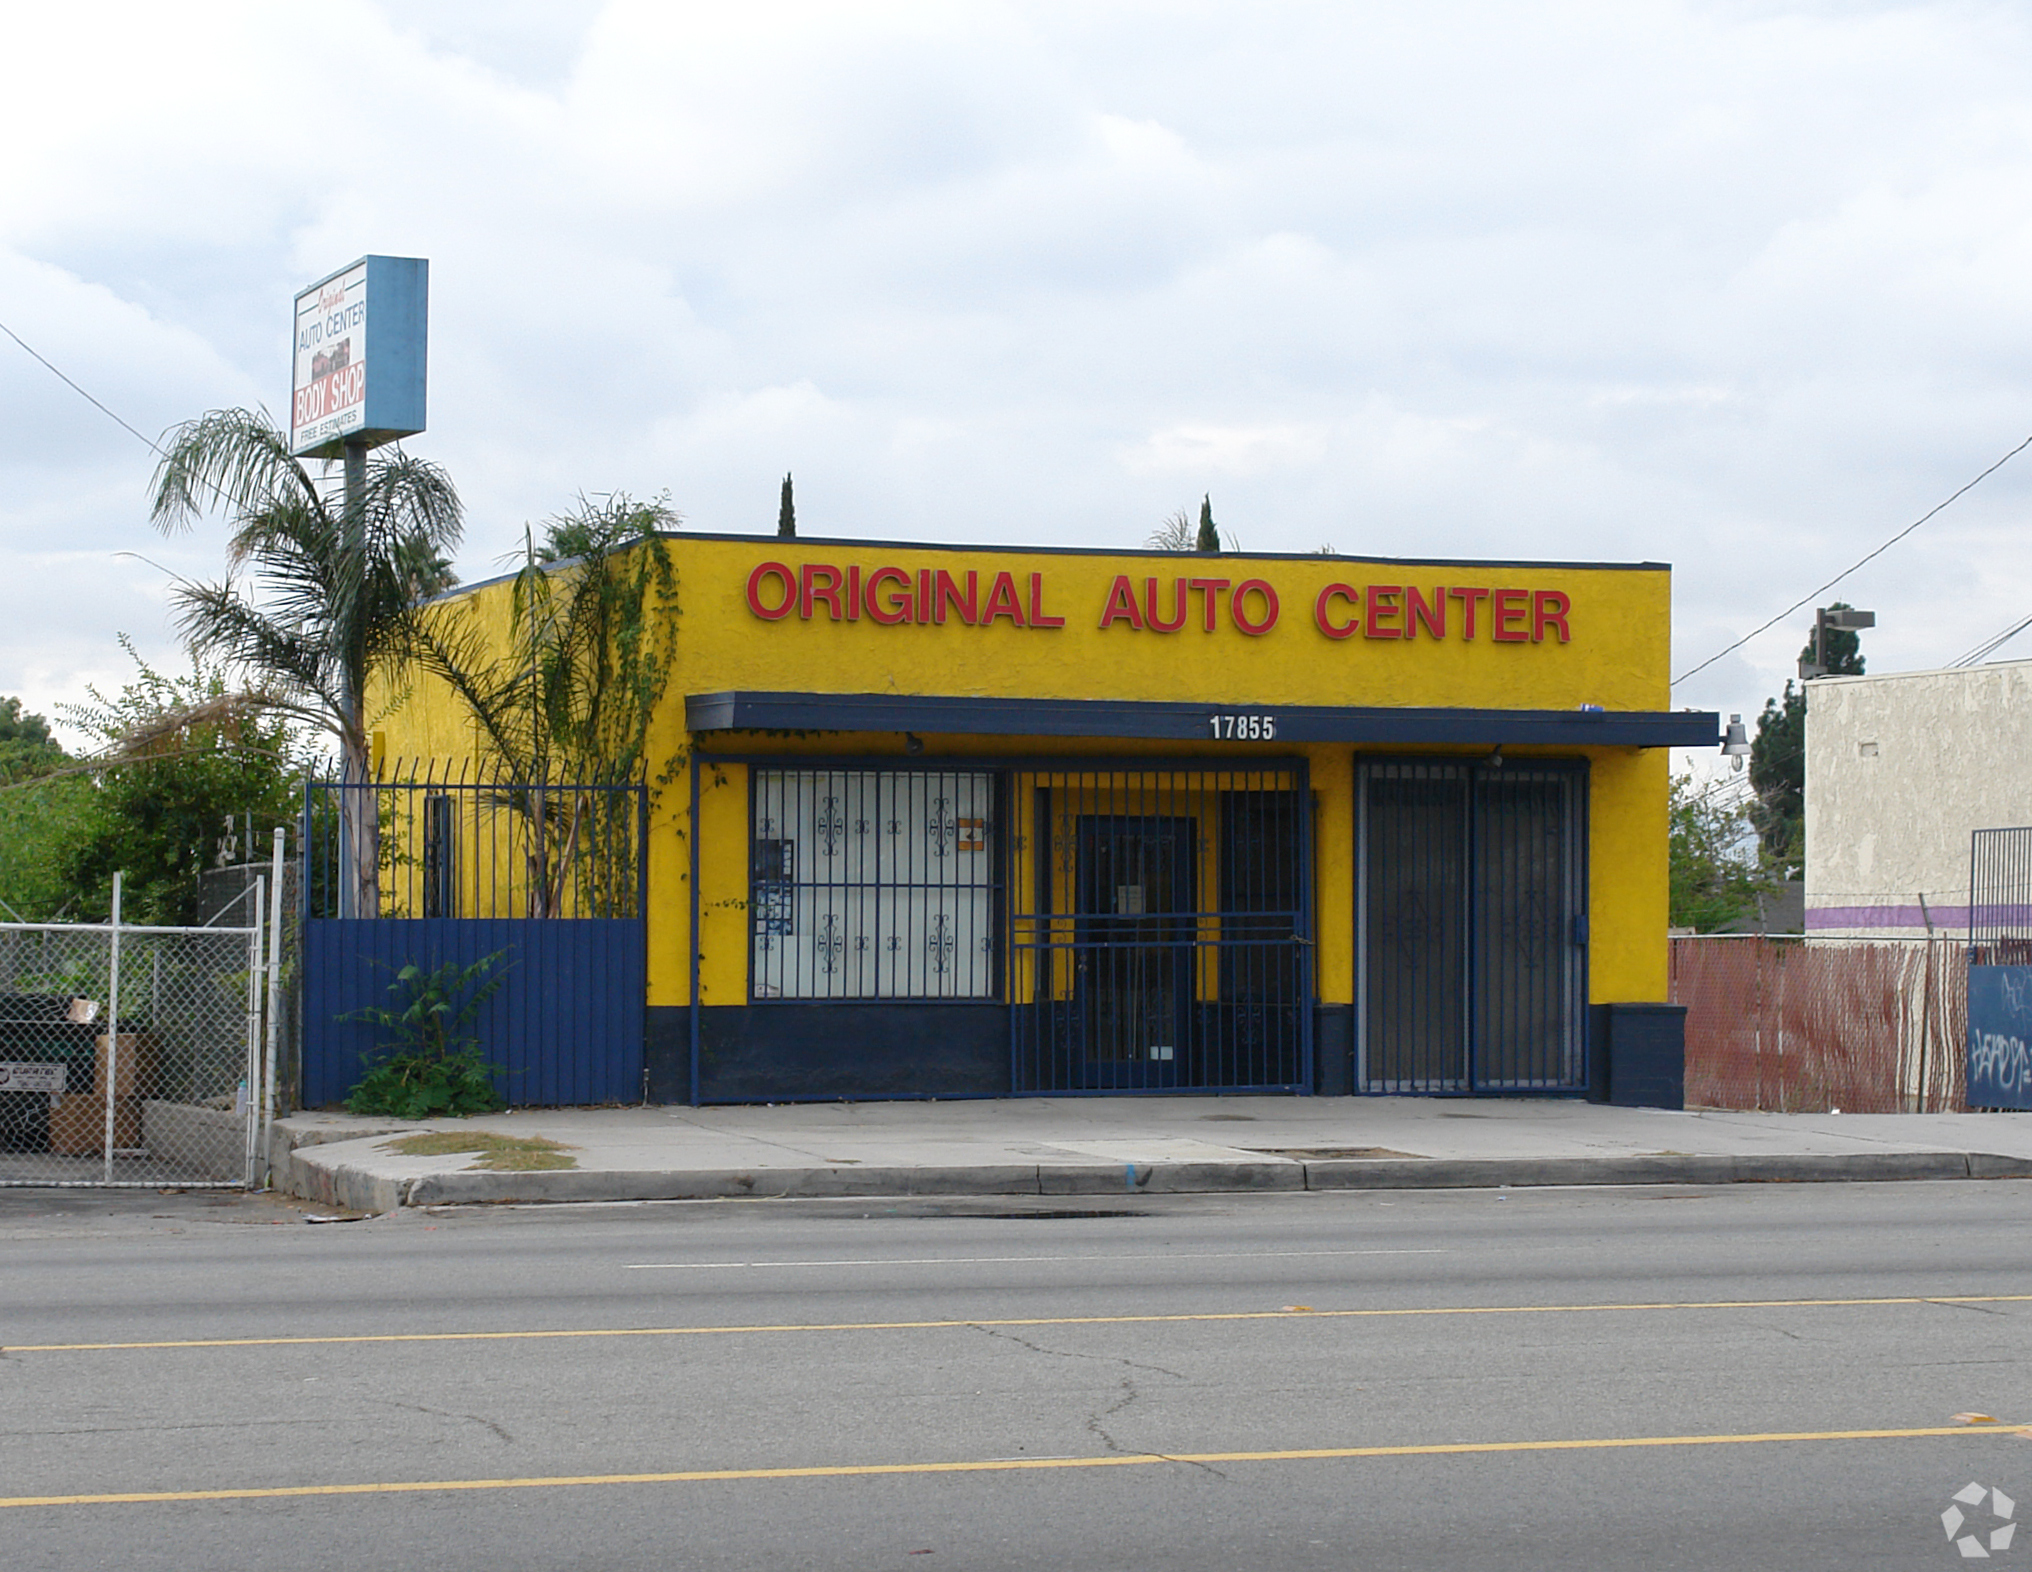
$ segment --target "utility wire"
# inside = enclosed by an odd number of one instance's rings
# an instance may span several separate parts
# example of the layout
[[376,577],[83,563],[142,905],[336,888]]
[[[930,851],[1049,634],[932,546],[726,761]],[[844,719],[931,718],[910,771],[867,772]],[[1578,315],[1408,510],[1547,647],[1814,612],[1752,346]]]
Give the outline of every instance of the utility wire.
[[1767,621],[1692,668],[1672,680],[1674,686],[1707,668],[1815,600],[1930,520],[2032,444],[2032,435],[2024,440],[1950,496],[1834,577]]
[[154,440],[146,436],[75,381],[23,340],[5,322],[0,322],[0,329],[20,347],[73,390],[160,456],[167,457]]
[[[1672,680],[1674,686],[1707,668],[1816,599],[1920,527],[2032,444],[2030,436],[1925,514],[1840,573],[1770,619]],[[3,321],[0,330],[47,370],[160,457],[168,457],[154,440],[146,436],[23,340]],[[1976,663],[2032,624],[2030,615],[2001,634],[1974,649],[1953,663],[1956,668]],[[231,507],[232,500],[213,486],[220,501]]]
[[1951,663],[1951,669],[1968,667],[1985,660],[2005,644],[2032,625],[2032,615],[2028,615],[1997,634],[1979,644]]
[[[145,445],[160,458],[167,460],[169,456],[155,441],[141,432],[28,344],[5,323],[0,321],[0,329],[22,349],[82,397]],[[217,485],[208,481],[206,485],[218,501],[229,510],[239,505],[238,499],[231,497]]]

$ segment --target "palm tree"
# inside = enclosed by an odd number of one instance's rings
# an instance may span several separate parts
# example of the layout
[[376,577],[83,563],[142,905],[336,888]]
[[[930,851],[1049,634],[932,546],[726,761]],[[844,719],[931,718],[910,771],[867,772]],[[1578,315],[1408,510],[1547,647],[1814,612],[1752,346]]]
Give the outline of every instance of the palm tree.
[[[371,776],[363,696],[373,675],[400,666],[414,645],[421,601],[456,582],[449,561],[462,536],[462,506],[449,476],[437,466],[390,448],[368,459],[351,500],[334,509],[325,489],[290,452],[287,437],[261,411],[214,410],[171,431],[153,481],[152,522],[164,533],[177,532],[218,506],[231,518],[227,575],[217,583],[180,583],[175,593],[180,626],[190,647],[242,670],[262,686],[266,705],[317,725],[336,740],[346,786],[364,787]],[[367,791],[342,791],[341,822],[350,851],[354,915],[378,914],[378,857]]]
[[1165,552],[1184,553],[1194,551],[1196,543],[1196,531],[1191,515],[1183,508],[1168,515],[1146,538],[1146,546],[1151,549]]

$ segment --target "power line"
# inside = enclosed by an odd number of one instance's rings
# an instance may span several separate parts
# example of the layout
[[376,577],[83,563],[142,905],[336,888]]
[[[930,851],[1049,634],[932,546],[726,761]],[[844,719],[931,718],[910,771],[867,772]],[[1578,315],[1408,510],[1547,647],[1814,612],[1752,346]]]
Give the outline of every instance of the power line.
[[1985,660],[2005,644],[2032,625],[2032,615],[2028,615],[1979,644],[1951,663],[1951,669],[1968,667]]
[[1705,669],[1817,599],[1941,512],[2032,444],[2032,435],[2027,438],[1943,501],[1831,579],[1767,621],[1692,668],[1672,680],[1674,686]]
[[0,329],[20,347],[73,390],[160,456],[167,457],[154,440],[149,438],[94,396],[23,340],[5,322],[0,322]]
[[[0,329],[22,349],[91,404],[140,441],[159,457],[166,460],[170,457],[155,441],[141,432],[23,340],[5,322],[0,322]],[[230,496],[215,483],[206,480],[205,484],[219,503],[229,509],[242,505],[239,500]]]

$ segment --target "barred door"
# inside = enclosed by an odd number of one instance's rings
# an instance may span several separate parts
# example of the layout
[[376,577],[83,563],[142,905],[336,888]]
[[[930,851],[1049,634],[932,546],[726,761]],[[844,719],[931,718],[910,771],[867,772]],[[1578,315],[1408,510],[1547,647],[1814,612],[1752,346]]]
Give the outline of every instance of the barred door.
[[1452,764],[1371,765],[1364,770],[1363,954],[1365,995],[1361,1062],[1366,1089],[1379,1092],[1464,1090],[1468,1089],[1467,964],[1468,771]]
[[1020,1092],[1301,1089],[1311,1075],[1310,844],[1304,767],[1296,764],[1262,768],[1030,769],[1014,771],[1008,799],[1013,813],[1010,980],[1014,1088]]
[[1375,762],[1362,766],[1358,808],[1362,869],[1359,884],[1361,982],[1359,1087],[1377,1093],[1439,1093],[1484,1090],[1576,1090],[1586,1086],[1584,1015],[1585,996],[1584,773],[1560,763],[1485,765],[1436,762]]
[[1074,907],[1078,940],[1075,965],[1083,1086],[1092,1089],[1176,1087],[1191,1034],[1197,821],[1186,817],[1087,814],[1079,816]]

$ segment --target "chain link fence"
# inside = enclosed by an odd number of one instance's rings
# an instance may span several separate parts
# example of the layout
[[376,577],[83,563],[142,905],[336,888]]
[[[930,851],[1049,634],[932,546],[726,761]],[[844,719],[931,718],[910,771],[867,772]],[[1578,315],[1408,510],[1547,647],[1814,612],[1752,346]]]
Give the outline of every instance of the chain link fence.
[[268,990],[262,928],[253,921],[251,893],[244,927],[150,928],[108,924],[44,925],[0,924],[0,1186],[179,1186],[251,1184],[254,1179],[256,1130],[266,1053],[262,1004]]
[[[301,862],[289,856],[279,862],[279,903],[277,899],[277,863],[270,861],[237,863],[211,869],[201,876],[198,920],[202,926],[275,924],[278,951],[275,959],[273,1108],[279,1114],[299,1108],[302,1083],[303,992]],[[271,1006],[265,990],[261,1005],[265,1013]],[[263,1018],[264,1044],[269,1025]]]
[[1862,942],[1703,935],[1671,940],[1671,1000],[1686,1007],[1685,1100],[1689,1107],[1796,1112],[1884,1113],[1961,1111],[1967,1098],[1964,1072],[1968,960],[1964,944],[1949,938]]

